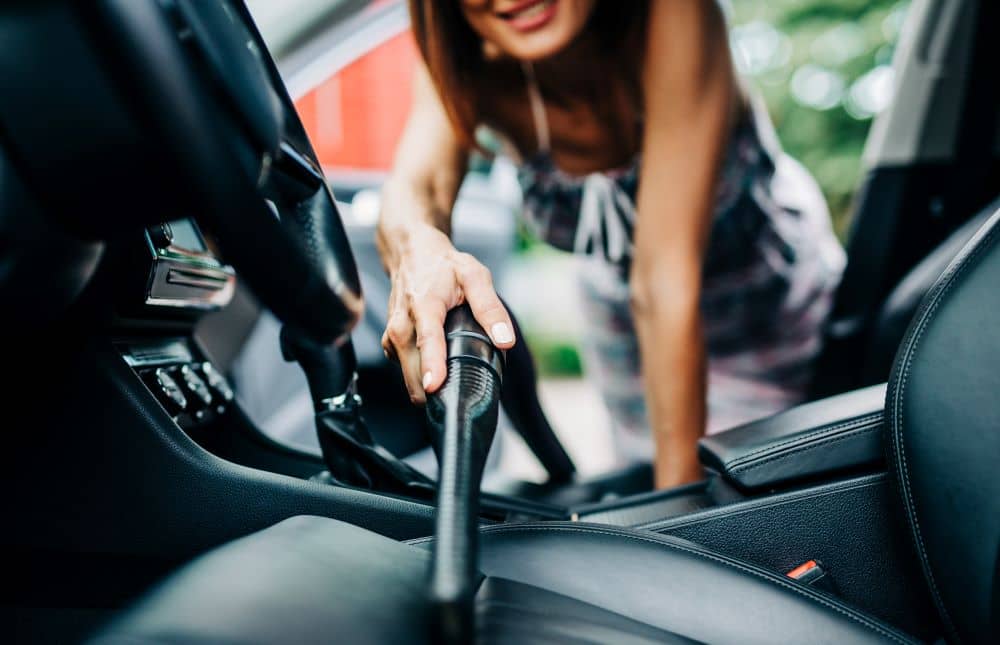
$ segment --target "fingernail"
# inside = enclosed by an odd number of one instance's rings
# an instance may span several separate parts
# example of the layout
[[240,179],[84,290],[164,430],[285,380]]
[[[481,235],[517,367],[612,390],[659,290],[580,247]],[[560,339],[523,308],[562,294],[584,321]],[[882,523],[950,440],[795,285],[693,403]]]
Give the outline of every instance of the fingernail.
[[509,325],[503,322],[497,322],[491,328],[491,334],[495,343],[500,344],[506,344],[514,341],[514,339],[512,331]]
[[433,378],[432,372],[428,371],[423,375],[422,384],[425,391],[429,386]]

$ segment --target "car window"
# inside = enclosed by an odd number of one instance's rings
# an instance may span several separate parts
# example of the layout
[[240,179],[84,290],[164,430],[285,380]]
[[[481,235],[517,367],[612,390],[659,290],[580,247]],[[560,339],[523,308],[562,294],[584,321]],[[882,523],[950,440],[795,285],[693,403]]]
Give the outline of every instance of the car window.
[[279,57],[296,41],[304,34],[312,30],[315,24],[332,12],[352,9],[351,5],[367,5],[372,0],[246,0],[247,5],[261,33],[273,54]]
[[[325,171],[335,186],[369,183],[388,172],[411,105],[412,75],[419,54],[409,28],[406,4],[397,0],[297,0],[287,3],[251,0],[249,6],[269,47],[277,59],[303,122]],[[470,165],[470,172],[488,175],[493,164],[477,155]]]

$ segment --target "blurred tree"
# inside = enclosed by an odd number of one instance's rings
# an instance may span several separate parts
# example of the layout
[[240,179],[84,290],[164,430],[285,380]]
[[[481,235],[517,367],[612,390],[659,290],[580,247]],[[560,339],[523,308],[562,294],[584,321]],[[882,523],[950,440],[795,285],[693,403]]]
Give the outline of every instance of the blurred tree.
[[852,196],[861,176],[861,153],[872,119],[891,99],[893,79],[890,63],[909,0],[768,0],[730,0],[727,6],[730,16],[732,44],[737,67],[765,99],[785,150],[800,161],[814,174],[828,201],[838,234],[843,237],[847,229]]

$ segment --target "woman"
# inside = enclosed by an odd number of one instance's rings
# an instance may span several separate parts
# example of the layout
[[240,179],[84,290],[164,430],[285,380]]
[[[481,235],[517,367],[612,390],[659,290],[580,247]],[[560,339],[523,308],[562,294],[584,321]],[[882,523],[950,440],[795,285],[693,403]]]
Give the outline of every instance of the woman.
[[543,241],[578,254],[588,329],[588,371],[596,378],[614,420],[619,449],[637,459],[654,455],[655,484],[664,488],[701,479],[695,444],[703,432],[771,413],[801,400],[820,341],[820,329],[845,261],[814,183],[801,167],[780,153],[765,114],[745,97],[734,75],[723,14],[713,0],[630,1],[590,0],[410,0],[411,20],[423,61],[416,72],[413,108],[384,191],[377,243],[393,284],[383,348],[400,363],[411,398],[418,403],[440,386],[446,375],[442,326],[446,311],[466,300],[497,346],[508,348],[515,342],[508,314],[495,293],[489,273],[474,257],[456,251],[448,238],[450,214],[479,126],[490,127],[519,165],[526,219]]

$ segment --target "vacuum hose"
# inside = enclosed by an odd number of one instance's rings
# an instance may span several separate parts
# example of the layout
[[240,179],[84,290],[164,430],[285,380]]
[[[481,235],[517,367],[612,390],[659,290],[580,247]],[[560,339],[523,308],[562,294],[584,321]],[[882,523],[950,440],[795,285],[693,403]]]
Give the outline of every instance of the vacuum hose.
[[475,320],[467,304],[450,311],[444,324],[448,351],[446,380],[440,389],[428,398],[427,412],[432,430],[432,441],[439,463],[436,524],[430,575],[430,598],[435,614],[436,641],[468,644],[474,637],[474,613],[473,600],[479,580],[478,567],[478,528],[479,490],[485,462],[496,431],[504,362],[503,352],[493,346],[488,336]]

